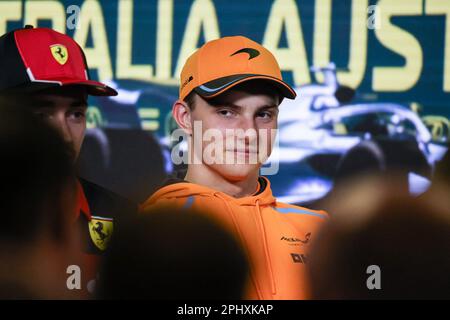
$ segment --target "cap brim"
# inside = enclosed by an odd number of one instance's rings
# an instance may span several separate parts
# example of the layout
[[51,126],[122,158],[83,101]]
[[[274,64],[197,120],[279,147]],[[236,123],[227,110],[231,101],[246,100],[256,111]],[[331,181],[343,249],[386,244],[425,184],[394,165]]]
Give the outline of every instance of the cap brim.
[[235,75],[219,78],[206,83],[195,88],[195,92],[205,98],[212,98],[237,85],[243,82],[251,80],[260,79],[270,81],[278,90],[281,95],[289,99],[295,99],[296,93],[288,84],[281,80],[276,78],[264,75],[252,74],[238,74],[240,75]]
[[61,81],[62,85],[65,86],[74,85],[81,86],[85,86],[89,95],[96,96],[117,96],[118,94],[116,90],[100,82],[95,81],[91,80],[84,80],[82,81]]
[[117,96],[118,94],[116,90],[100,82],[89,80],[65,80],[57,79],[50,81],[37,81],[31,82],[15,87],[3,91],[6,93],[16,94],[19,93],[29,93],[31,94],[40,92],[51,88],[55,88],[63,86],[81,86],[86,88],[86,92],[90,95],[95,96]]

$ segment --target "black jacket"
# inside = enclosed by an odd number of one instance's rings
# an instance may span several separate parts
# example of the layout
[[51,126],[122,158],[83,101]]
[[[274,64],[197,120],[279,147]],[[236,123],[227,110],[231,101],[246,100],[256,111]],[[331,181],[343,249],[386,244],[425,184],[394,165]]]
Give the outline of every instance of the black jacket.
[[[112,235],[113,231],[120,227],[121,221],[133,215],[137,214],[137,205],[126,199],[102,187],[84,179],[79,178],[80,183],[84,192],[89,208],[90,214],[93,218],[88,222],[87,215],[80,212],[79,221],[81,225],[82,235],[86,244],[85,253],[99,255],[103,254],[107,247],[107,243],[99,245],[99,241],[109,242]],[[109,230],[106,226],[103,226],[104,222],[112,221],[113,230]]]

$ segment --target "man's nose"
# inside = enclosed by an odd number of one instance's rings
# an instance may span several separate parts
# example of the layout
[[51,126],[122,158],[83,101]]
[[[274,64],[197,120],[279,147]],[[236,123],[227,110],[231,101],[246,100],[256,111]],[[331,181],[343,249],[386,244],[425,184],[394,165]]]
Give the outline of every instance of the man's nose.
[[243,116],[240,123],[240,128],[245,130],[252,129],[256,130],[257,126],[256,127],[256,122],[254,118],[255,117],[249,116]]
[[242,142],[247,146],[250,145],[257,143],[258,135],[257,127],[256,122],[254,118],[250,116],[245,116],[241,121],[240,125],[240,129],[243,129],[245,132],[245,141]]
[[64,140],[69,143],[72,142],[72,137],[69,126],[68,126],[65,115],[58,115],[55,119],[54,124],[56,128],[60,133]]

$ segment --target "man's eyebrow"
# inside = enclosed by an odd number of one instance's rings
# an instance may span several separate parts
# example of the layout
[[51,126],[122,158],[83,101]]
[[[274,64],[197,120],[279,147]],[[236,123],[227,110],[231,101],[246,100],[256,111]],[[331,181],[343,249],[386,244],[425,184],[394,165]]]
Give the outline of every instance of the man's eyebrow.
[[[218,103],[214,105],[211,105],[216,108],[225,107],[226,107],[238,110],[245,109],[245,106],[242,106],[231,103]],[[257,110],[274,109],[278,109],[278,105],[274,104],[275,105],[264,105],[257,108]]]
[[80,99],[80,100],[75,101],[71,103],[70,107],[86,107],[87,109],[87,100]]
[[233,109],[238,110],[242,109],[243,107],[238,105],[232,104],[234,103],[230,103],[223,101],[225,102],[220,102],[210,103],[210,106],[213,108],[222,108],[224,107]]
[[242,109],[245,107],[237,105],[236,105],[232,103],[225,103],[221,105],[227,107],[234,109]]
[[40,99],[36,99],[27,104],[32,108],[41,109],[50,109],[54,107],[55,105],[55,103],[54,102],[50,100]]
[[273,109],[278,109],[278,105],[274,104],[275,105],[265,105],[258,108],[258,110]]
[[[52,109],[56,107],[57,105],[58,104],[50,99],[37,99],[30,102],[26,104],[33,109]],[[69,107],[72,108],[78,108],[82,107],[83,108],[87,108],[88,106],[87,101],[82,99],[81,99],[71,103]]]

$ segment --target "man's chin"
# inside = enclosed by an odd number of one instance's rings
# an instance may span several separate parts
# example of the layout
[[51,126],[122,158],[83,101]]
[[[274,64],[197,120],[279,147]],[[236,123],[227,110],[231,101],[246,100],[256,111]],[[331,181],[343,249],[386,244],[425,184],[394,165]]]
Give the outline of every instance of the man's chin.
[[214,165],[212,168],[227,180],[233,182],[239,182],[247,180],[249,178],[254,176],[255,172],[259,172],[260,165],[251,164],[253,165],[245,164],[226,164],[222,165]]

